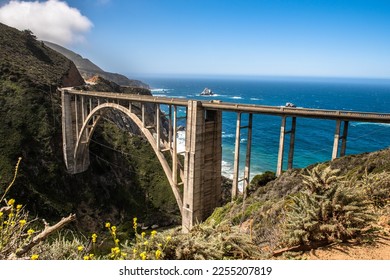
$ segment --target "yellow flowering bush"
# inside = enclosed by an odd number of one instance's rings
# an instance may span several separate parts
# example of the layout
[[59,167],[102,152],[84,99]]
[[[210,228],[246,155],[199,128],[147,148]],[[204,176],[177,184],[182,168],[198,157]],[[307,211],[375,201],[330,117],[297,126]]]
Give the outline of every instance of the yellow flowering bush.
[[5,259],[14,258],[23,247],[30,243],[35,235],[35,230],[31,226],[32,222],[28,216],[28,212],[24,211],[22,204],[15,205],[15,200],[11,199],[5,202],[6,206],[2,207],[0,206],[1,211],[0,212],[0,259]]
[[[42,259],[74,259],[85,260],[106,259],[121,260],[126,259],[149,260],[153,260],[163,259],[164,255],[164,250],[172,238],[169,236],[165,238],[155,230],[148,232],[143,231],[139,234],[137,218],[133,219],[134,236],[130,236],[132,241],[127,240],[121,241],[122,233],[118,233],[118,227],[107,221],[104,226],[108,233],[93,233],[87,237],[81,235],[76,237],[72,232],[72,236],[61,236],[61,231],[57,237],[48,242],[44,240],[46,225],[45,229],[39,230],[33,228],[32,225],[35,220],[29,219],[28,213],[24,208],[22,204],[17,204],[15,199],[6,200],[6,195],[15,181],[21,159],[20,157],[15,167],[15,173],[12,181],[5,190],[0,200],[0,259],[15,259],[19,258],[35,260]],[[108,252],[105,248],[107,241],[107,234],[109,235],[108,241],[113,243]]]
[[[156,230],[152,230],[148,236],[143,230],[139,235],[138,230],[137,218],[133,218],[133,227],[135,234],[135,241],[132,247],[132,259],[149,260],[155,260],[162,259],[164,255],[163,252],[166,247],[171,239],[170,235],[164,239],[161,235],[158,239],[156,234],[158,234]],[[163,239],[162,244],[160,241]]]
[[[12,180],[1,197],[0,202],[0,259],[8,259],[15,255],[21,248],[31,241],[35,231],[29,227],[30,223],[28,217],[28,213],[23,210],[23,204],[16,204],[16,200],[12,198],[8,200],[5,198],[7,193],[15,182],[21,160],[21,158],[19,158],[15,168],[14,176]],[[31,259],[35,259],[38,257],[35,257]]]
[[105,227],[110,235],[113,242],[110,253],[106,256],[108,259],[119,260],[127,259],[140,260],[155,260],[162,259],[164,255],[164,250],[172,237],[164,238],[160,236],[157,238],[158,234],[156,230],[152,230],[149,235],[143,231],[140,233],[138,233],[138,227],[137,218],[133,218],[133,227],[135,234],[134,241],[130,243],[129,241],[121,242],[118,236],[117,231],[118,231],[117,227],[108,222],[105,223]]

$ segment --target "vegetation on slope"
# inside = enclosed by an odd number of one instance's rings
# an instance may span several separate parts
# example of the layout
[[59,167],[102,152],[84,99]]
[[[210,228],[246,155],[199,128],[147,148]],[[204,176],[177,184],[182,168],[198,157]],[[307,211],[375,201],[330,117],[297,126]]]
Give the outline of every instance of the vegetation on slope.
[[287,171],[278,178],[270,182],[266,186],[260,187],[245,199],[241,198],[216,210],[206,223],[217,231],[220,224],[229,223],[232,228],[237,228],[244,234],[250,235],[252,241],[265,258],[271,257],[290,250],[305,250],[335,242],[344,242],[351,239],[370,237],[382,231],[389,230],[378,226],[378,218],[383,217],[390,218],[390,148],[379,152],[344,157],[333,161],[308,167],[304,169],[296,169]]
[[56,51],[62,54],[69,59],[74,62],[77,68],[84,79],[87,80],[97,75],[103,78],[113,82],[119,85],[124,86],[138,87],[149,88],[148,85],[138,80],[129,79],[125,76],[117,73],[113,73],[107,72],[103,70],[88,59],[84,58],[78,54],[74,53],[74,52],[56,44],[49,42],[44,41],[44,44]]
[[[31,250],[32,256],[38,256],[43,259],[200,259],[264,259],[273,258],[283,253],[290,258],[290,251],[301,251],[315,248],[333,243],[353,241],[375,242],[377,236],[390,235],[390,170],[382,168],[390,163],[390,149],[373,153],[346,157],[306,168],[287,171],[278,178],[259,188],[245,198],[241,197],[215,210],[212,216],[205,222],[197,225],[187,234],[181,233],[180,227],[158,233],[154,231],[148,232],[139,232],[140,226],[135,218],[124,236],[117,227],[106,223],[104,229],[97,232],[92,232],[84,238],[76,233],[64,232],[50,241],[42,242]],[[23,230],[27,232],[27,223],[23,222]],[[18,231],[21,225],[19,220],[15,224]],[[341,171],[334,166],[345,166]]]
[[[83,174],[71,175],[67,173],[63,161],[62,149],[60,96],[56,91],[56,87],[83,85],[83,80],[72,62],[35,39],[34,35],[28,31],[22,31],[0,24],[0,193],[4,191],[5,185],[11,179],[14,164],[19,157],[23,158],[16,185],[8,194],[29,209],[26,209],[48,220],[56,220],[71,213],[77,213],[77,220],[74,225],[83,230],[93,231],[99,229],[106,220],[118,224],[137,216],[149,225],[176,222],[178,210],[169,185],[162,170],[156,162],[143,160],[145,155],[151,159],[155,158],[153,151],[149,144],[140,136],[132,135],[113,126],[109,121],[103,122],[94,135],[94,141],[91,145],[91,167]],[[127,91],[138,91],[127,87]],[[126,153],[115,152],[112,148]]]

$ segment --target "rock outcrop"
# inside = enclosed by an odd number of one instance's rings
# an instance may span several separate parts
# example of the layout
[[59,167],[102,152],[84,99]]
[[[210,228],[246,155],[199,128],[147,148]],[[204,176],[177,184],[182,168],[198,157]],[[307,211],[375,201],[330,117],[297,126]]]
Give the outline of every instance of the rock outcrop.
[[68,71],[64,77],[63,76],[62,83],[61,81],[63,87],[74,87],[84,85],[84,80],[81,76],[79,72],[73,62],[68,65],[70,66]]

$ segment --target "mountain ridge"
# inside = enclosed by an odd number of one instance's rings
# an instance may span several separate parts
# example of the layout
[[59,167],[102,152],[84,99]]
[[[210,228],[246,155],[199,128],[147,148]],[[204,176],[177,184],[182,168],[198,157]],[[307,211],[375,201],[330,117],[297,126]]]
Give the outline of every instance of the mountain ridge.
[[108,72],[102,69],[87,58],[82,57],[81,55],[64,47],[54,43],[46,41],[43,41],[44,44],[50,48],[60,53],[72,61],[73,61],[85,81],[97,75],[105,79],[113,82],[121,86],[136,87],[146,88],[149,89],[149,86],[141,81],[133,79],[130,79],[125,76],[121,74]]

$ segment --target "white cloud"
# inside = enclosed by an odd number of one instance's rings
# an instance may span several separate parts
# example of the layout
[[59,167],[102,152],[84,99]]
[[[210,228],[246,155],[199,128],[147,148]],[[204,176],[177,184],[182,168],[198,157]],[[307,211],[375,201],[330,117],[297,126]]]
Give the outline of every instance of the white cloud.
[[32,2],[13,0],[0,8],[0,22],[21,30],[28,29],[32,31],[40,40],[47,40],[62,45],[68,45],[73,43],[82,42],[84,39],[84,34],[92,28],[93,24],[87,17],[82,15],[78,9],[70,7],[66,2],[55,0],[50,0],[43,2],[36,1]]

